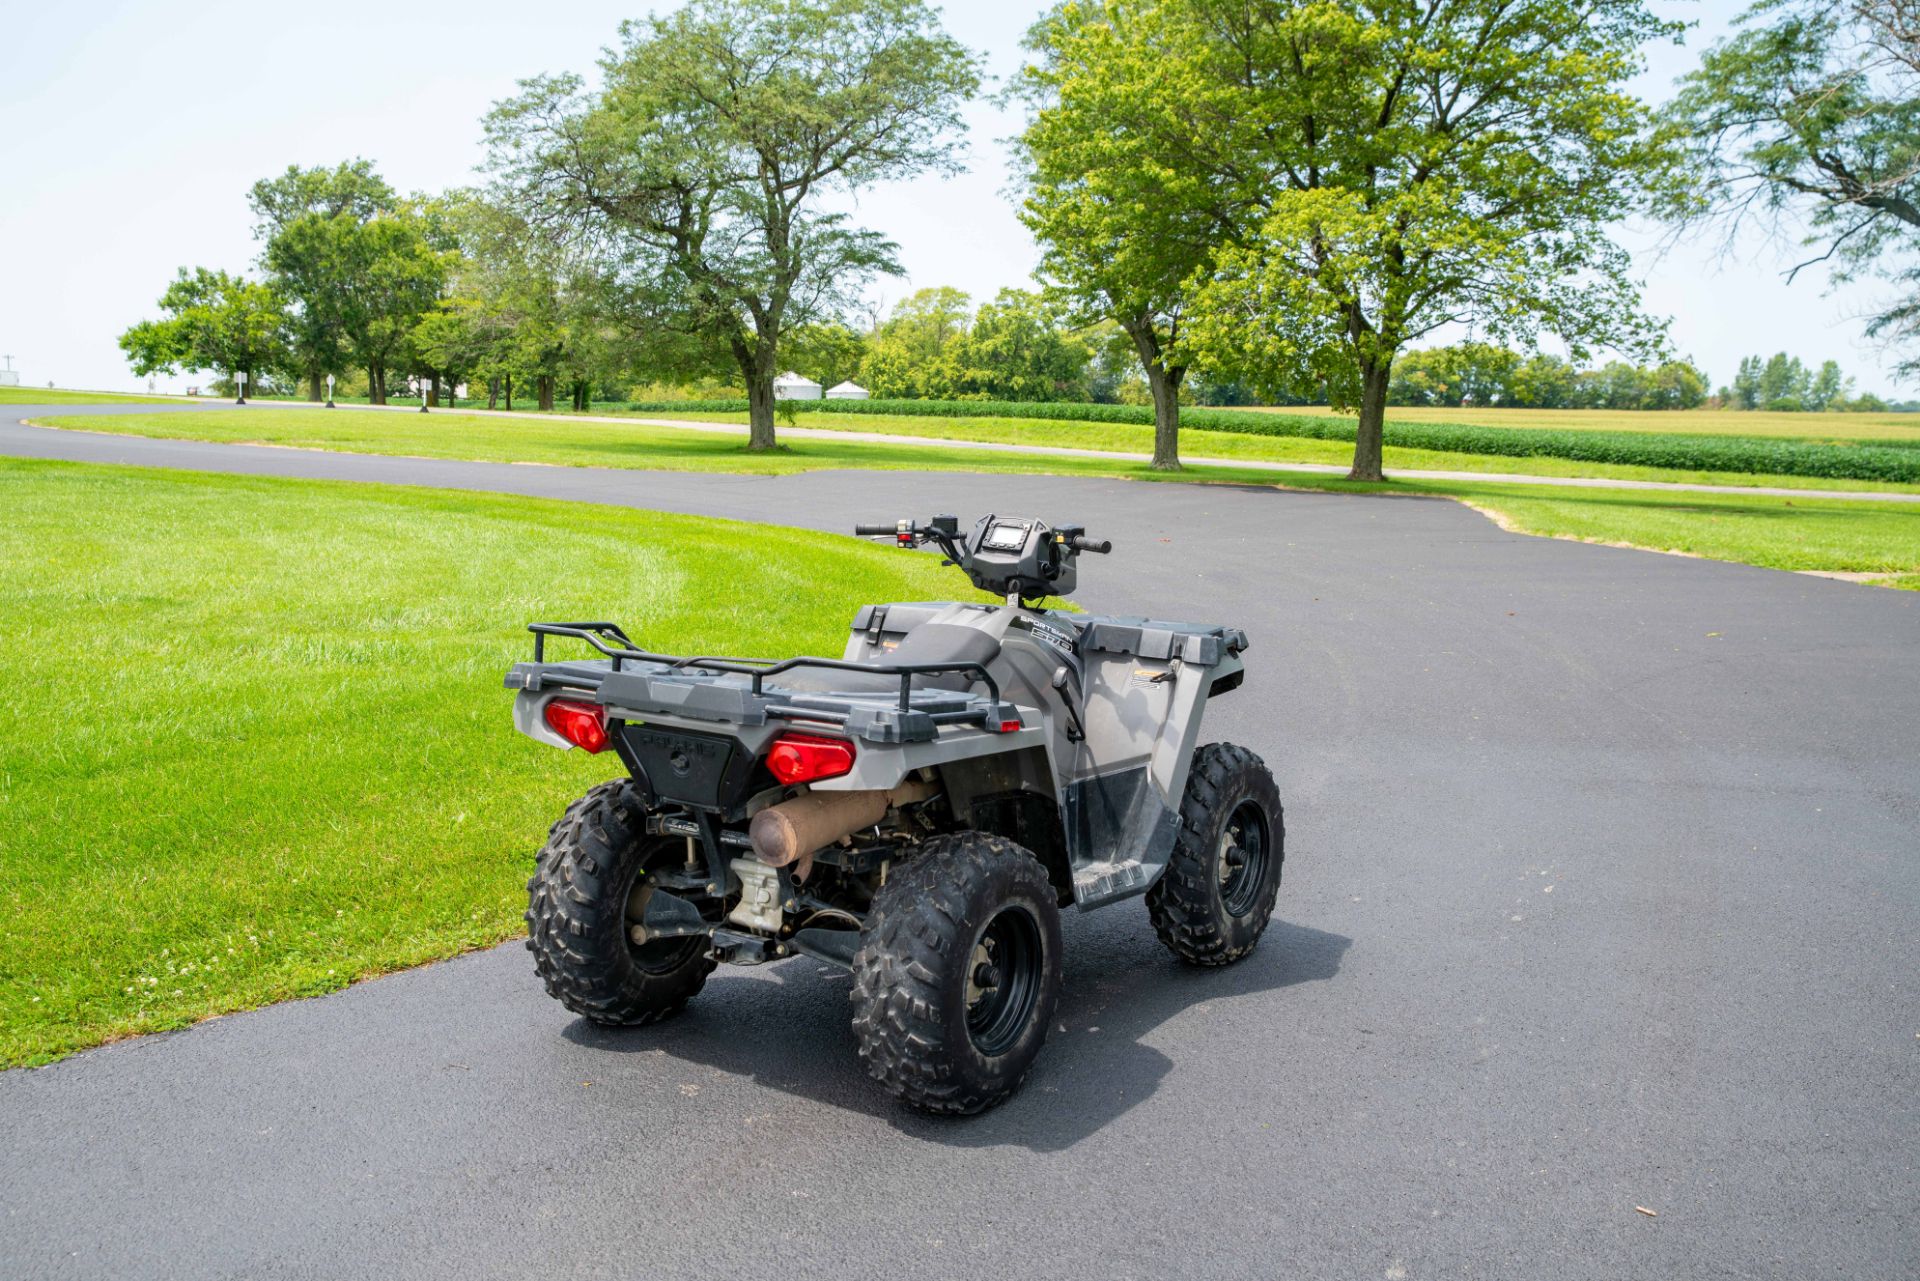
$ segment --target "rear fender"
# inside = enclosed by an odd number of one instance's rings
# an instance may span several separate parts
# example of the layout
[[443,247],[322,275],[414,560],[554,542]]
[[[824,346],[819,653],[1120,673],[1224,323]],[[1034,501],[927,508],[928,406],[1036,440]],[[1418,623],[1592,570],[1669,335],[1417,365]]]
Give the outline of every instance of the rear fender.
[[513,716],[515,728],[524,735],[546,745],[571,750],[574,745],[561,736],[545,722],[545,707],[557,699],[572,701],[584,701],[576,691],[540,691],[522,690],[514,697]]

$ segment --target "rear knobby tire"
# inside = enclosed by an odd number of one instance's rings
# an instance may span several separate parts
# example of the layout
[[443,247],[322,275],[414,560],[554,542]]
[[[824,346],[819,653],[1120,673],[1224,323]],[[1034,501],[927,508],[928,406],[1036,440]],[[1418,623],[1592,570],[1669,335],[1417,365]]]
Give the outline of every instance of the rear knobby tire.
[[645,810],[630,779],[618,779],[596,786],[571,805],[551,829],[529,884],[528,945],[548,993],[570,1010],[594,1022],[611,1025],[643,1025],[674,1015],[700,990],[714,966],[705,936],[666,939],[637,946],[630,940],[626,907],[643,871],[675,857],[676,844],[644,833]]
[[1208,744],[1196,750],[1181,808],[1181,827],[1167,870],[1146,896],[1150,916],[1158,937],[1181,961],[1198,966],[1221,966],[1240,959],[1252,951],[1271,918],[1281,881],[1284,846],[1283,810],[1272,775],[1257,754],[1233,744]]
[[930,839],[891,875],[874,899],[853,965],[853,1025],[868,1074],[911,1107],[933,1114],[963,1115],[981,1112],[1011,1096],[1024,1080],[1044,1043],[1058,997],[1062,946],[1056,893],[1042,865],[1025,849],[1003,838],[974,831]]

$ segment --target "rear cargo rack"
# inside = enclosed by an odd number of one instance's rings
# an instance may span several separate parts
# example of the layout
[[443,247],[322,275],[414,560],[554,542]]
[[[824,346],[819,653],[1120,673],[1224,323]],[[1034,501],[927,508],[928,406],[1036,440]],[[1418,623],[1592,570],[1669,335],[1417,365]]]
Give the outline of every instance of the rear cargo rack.
[[[639,648],[618,624],[602,621],[528,624],[534,639],[533,665],[546,664],[546,639],[556,637],[582,641],[609,660],[610,673],[634,672],[636,663],[653,668],[652,675],[699,671],[744,676],[753,701],[764,716],[848,726],[868,737],[899,740],[930,738],[935,727],[946,724],[975,724],[1000,733],[1021,727],[1018,711],[1002,701],[998,685],[982,663],[969,661],[903,664],[865,663],[817,657],[795,657],[781,660],[659,654]],[[810,693],[766,688],[767,679],[802,668],[897,678],[899,685],[890,715],[876,723],[873,698],[847,693]],[[596,689],[600,682],[574,664],[556,664],[531,673],[518,668],[508,684],[530,689],[552,685]],[[986,687],[985,699],[953,691],[915,690],[915,676],[965,674]]]

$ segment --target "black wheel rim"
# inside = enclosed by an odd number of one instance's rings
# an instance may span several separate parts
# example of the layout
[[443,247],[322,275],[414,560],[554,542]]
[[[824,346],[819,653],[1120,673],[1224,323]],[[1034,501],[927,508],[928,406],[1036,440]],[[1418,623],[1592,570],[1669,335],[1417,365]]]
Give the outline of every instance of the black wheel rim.
[[1256,907],[1265,878],[1270,846],[1266,817],[1260,806],[1252,800],[1245,800],[1235,808],[1223,830],[1217,851],[1222,903],[1228,914],[1235,917],[1245,916]]
[[623,925],[626,930],[628,954],[635,967],[647,974],[657,975],[671,972],[686,962],[692,954],[706,946],[708,941],[704,936],[682,936],[638,942],[632,938],[632,928],[640,922],[643,902],[638,896],[648,885],[649,868],[664,865],[666,860],[661,854],[655,853],[648,856],[629,882],[627,892],[621,897],[627,905]]
[[1037,1008],[1045,956],[1038,923],[1028,909],[1016,906],[1000,910],[981,931],[969,956],[965,981],[967,1031],[974,1048],[986,1058],[998,1057],[1011,1050],[1024,1034]]

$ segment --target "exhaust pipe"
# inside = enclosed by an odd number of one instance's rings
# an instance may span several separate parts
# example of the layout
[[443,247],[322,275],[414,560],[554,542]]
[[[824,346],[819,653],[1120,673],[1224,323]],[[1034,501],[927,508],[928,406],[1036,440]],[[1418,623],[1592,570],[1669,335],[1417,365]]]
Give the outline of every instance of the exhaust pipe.
[[810,866],[813,852],[880,822],[891,807],[926,800],[934,794],[933,785],[909,780],[889,790],[815,791],[766,808],[754,816],[749,827],[749,837],[757,859],[775,868],[798,862],[803,864],[798,873],[803,879]]

